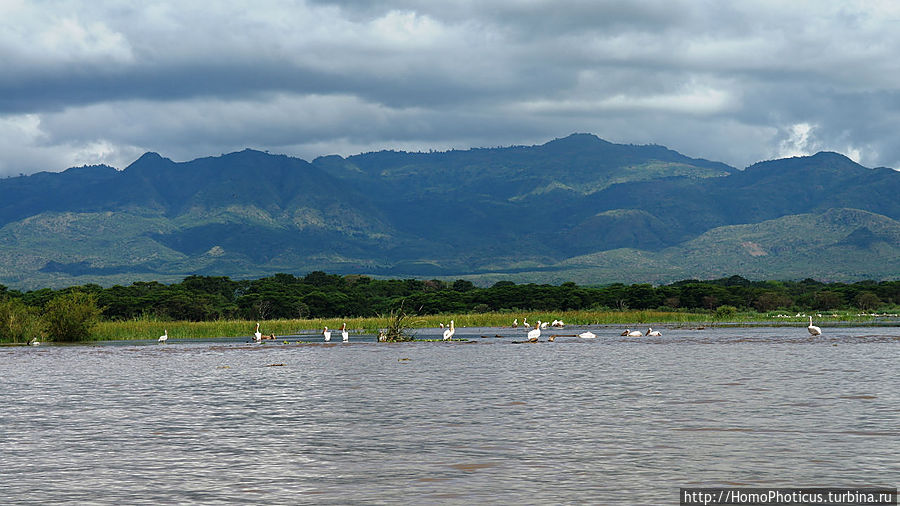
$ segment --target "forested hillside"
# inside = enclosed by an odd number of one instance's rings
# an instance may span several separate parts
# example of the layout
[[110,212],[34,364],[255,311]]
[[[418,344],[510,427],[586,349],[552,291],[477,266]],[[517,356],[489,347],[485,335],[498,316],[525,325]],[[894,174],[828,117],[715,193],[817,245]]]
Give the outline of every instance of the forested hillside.
[[686,278],[708,279],[737,274],[750,279],[888,280],[900,277],[900,173],[888,168],[867,169],[836,153],[762,162],[741,170],[716,162],[686,156],[663,147],[614,144],[587,134],[576,134],[540,145],[417,153],[390,151],[304,160],[249,150],[179,163],[149,152],[123,170],[94,166],[0,180],[0,282],[21,290],[95,283],[105,286],[140,281],[174,283],[193,275],[250,279],[285,272],[301,273],[319,270],[341,274],[470,280],[483,287],[505,279],[516,282],[605,284],[614,282],[663,284]]

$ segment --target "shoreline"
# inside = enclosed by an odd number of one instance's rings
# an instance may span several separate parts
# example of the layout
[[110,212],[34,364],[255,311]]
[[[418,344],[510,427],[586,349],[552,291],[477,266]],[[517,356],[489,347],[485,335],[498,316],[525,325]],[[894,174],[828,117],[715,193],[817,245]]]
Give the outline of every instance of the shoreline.
[[[556,313],[566,323],[564,328],[547,327],[546,332],[564,331],[565,327],[578,328],[627,328],[647,326],[673,329],[756,328],[805,328],[808,324],[808,315],[777,318],[769,315],[746,315],[717,321],[711,314],[660,312],[656,311],[598,312],[577,311]],[[256,322],[240,320],[194,322],[182,321],[131,320],[99,322],[88,339],[77,343],[112,341],[154,340],[166,330],[171,339],[251,338]],[[388,318],[367,317],[363,318],[327,319],[260,320],[262,334],[275,334],[277,339],[293,336],[315,336],[324,328],[337,329],[345,322],[351,335],[376,334],[379,329],[387,327]],[[439,324],[455,320],[457,328],[514,329],[509,320],[516,318],[514,314],[485,313],[481,314],[467,314],[413,316],[407,317],[406,326],[410,331],[440,328]],[[855,314],[832,314],[827,317],[814,317],[815,324],[824,328],[877,327],[900,327],[900,318],[894,314],[860,317]],[[529,312],[517,315],[532,322],[555,319],[545,313]],[[22,346],[26,343],[0,342],[0,346]]]

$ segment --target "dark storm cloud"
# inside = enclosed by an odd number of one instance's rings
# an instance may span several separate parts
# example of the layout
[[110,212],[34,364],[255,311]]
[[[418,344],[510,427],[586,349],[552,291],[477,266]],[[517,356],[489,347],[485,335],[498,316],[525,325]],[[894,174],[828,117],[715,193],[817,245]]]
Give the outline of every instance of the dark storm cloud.
[[890,3],[804,2],[588,1],[276,1],[206,3],[161,1],[145,5],[114,2],[60,1],[30,2],[11,0],[0,5],[0,174],[61,169],[75,164],[104,162],[122,167],[148,149],[179,160],[253,147],[305,157],[388,148],[423,150],[538,143],[576,131],[592,132],[614,142],[665,144],[689,155],[717,159],[741,167],[762,159],[808,153],[823,149],[843,152],[868,165],[900,166],[900,152],[891,135],[899,128],[900,65],[893,58],[900,46],[894,27],[900,11]]

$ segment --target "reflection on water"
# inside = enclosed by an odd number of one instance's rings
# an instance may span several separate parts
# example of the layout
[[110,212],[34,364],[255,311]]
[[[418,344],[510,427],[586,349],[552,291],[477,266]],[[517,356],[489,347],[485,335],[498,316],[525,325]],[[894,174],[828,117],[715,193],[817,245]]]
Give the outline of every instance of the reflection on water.
[[[525,335],[520,329],[457,329],[457,336],[473,343],[376,344],[369,336],[353,336],[351,343],[313,344],[294,338],[259,344],[235,340],[107,345],[0,348],[0,479],[5,503],[94,503],[117,504],[201,503],[344,504],[357,502],[466,504],[507,503],[676,504],[679,486],[896,486],[900,468],[900,328],[826,329],[825,337],[811,338],[803,328],[664,329],[662,338],[618,337],[619,328],[592,328],[597,340],[559,337],[555,343],[511,344]],[[543,334],[574,334],[583,330],[568,328]],[[439,331],[419,331],[421,339],[439,336]]]

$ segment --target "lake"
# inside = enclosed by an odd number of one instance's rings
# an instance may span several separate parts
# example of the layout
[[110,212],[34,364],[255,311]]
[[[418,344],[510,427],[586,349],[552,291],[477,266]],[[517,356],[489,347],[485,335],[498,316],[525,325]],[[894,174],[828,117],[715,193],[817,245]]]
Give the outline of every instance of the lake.
[[[4,504],[90,503],[94,504],[229,503],[302,504],[562,504],[678,504],[679,487],[809,487],[898,486],[900,465],[900,328],[824,328],[825,335],[812,339],[803,328],[754,327],[680,329],[660,327],[663,337],[622,338],[618,327],[590,327],[597,340],[559,337],[555,343],[512,344],[524,338],[523,329],[457,328],[456,338],[471,342],[374,343],[372,336],[353,334],[350,343],[313,344],[318,335],[252,344],[243,339],[127,343],[0,348],[0,498]],[[581,333],[580,327],[544,331],[544,335]],[[440,329],[416,331],[419,338],[436,338]]]

